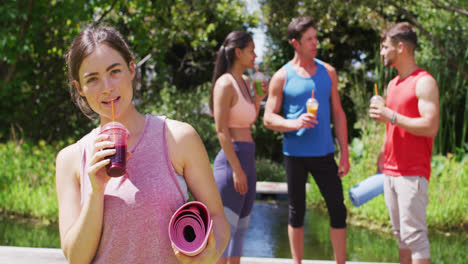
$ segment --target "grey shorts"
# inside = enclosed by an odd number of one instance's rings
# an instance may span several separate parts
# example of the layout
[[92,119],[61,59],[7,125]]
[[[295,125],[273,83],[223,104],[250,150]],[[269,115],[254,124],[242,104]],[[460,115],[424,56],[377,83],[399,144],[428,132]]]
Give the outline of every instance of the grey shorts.
[[426,221],[426,210],[428,203],[428,181],[424,177],[414,176],[402,176],[396,177],[385,175],[384,186],[385,202],[390,215],[393,231],[398,240],[399,249],[411,249],[412,253],[412,259],[430,259],[430,251],[427,228]]

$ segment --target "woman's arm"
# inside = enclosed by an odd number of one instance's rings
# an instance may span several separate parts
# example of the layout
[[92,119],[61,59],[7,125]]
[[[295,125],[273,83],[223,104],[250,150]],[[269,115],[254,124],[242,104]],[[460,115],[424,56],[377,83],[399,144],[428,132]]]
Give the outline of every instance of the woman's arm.
[[[59,225],[61,242],[61,246],[69,263],[90,263],[94,257],[98,247],[101,234],[103,213],[104,195],[104,188],[109,178],[102,169],[110,160],[104,160],[105,156],[115,154],[115,149],[101,150],[91,156],[88,172],[91,176],[92,190],[86,202],[81,207],[81,194],[79,173],[81,160],[81,151],[78,145],[74,144],[62,150],[58,155],[56,161],[56,186],[59,210]],[[96,145],[101,149],[109,147],[113,147],[113,143],[108,141],[103,141],[107,136],[99,136]]]
[[350,168],[349,161],[348,140],[348,136],[347,123],[346,116],[341,104],[341,101],[338,89],[338,80],[336,70],[330,64],[324,63],[325,68],[326,68],[332,82],[331,93],[332,114],[333,118],[334,126],[335,133],[340,147],[340,159],[338,175],[342,178],[347,174]]
[[189,125],[185,123],[173,120],[168,120],[168,142],[171,161],[176,171],[180,174],[184,176],[190,191],[196,200],[202,202],[207,206],[213,221],[213,230],[214,238],[210,237],[207,246],[203,252],[196,256],[190,257],[184,255],[176,251],[176,255],[181,263],[215,263],[220,257],[227,245],[230,233],[229,225],[227,221],[219,192],[213,176],[212,171],[206,150],[200,138],[195,130]]

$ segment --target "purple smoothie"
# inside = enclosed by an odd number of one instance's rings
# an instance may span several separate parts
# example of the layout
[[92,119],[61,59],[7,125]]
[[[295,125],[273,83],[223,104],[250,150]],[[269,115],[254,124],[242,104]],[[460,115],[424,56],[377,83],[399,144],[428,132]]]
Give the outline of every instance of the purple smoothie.
[[112,177],[119,177],[125,174],[126,170],[125,171],[126,163],[126,158],[127,146],[125,145],[116,145],[115,147],[116,153],[113,155],[107,157],[105,157],[110,159],[110,163],[106,166],[107,172],[108,175]]

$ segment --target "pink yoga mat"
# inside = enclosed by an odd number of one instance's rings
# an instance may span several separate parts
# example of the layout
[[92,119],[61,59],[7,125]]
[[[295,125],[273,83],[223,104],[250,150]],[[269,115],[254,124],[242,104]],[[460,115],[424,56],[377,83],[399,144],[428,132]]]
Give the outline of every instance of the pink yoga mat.
[[208,208],[202,203],[197,201],[193,201],[185,204],[178,209],[173,215],[169,224],[169,237],[176,248],[184,254],[190,256],[194,256],[200,253],[206,246],[212,227],[212,221],[209,214]]

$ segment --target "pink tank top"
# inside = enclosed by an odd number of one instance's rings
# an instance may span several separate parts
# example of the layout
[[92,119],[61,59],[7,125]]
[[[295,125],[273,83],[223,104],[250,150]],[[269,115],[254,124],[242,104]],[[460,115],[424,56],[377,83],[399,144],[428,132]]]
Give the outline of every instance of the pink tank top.
[[[127,164],[127,172],[123,177],[111,178],[106,187],[104,199],[104,213],[102,233],[99,246],[95,257],[92,263],[159,263],[163,264],[178,263],[172,249],[168,234],[168,225],[171,217],[178,207],[187,201],[187,193],[185,181],[176,178],[181,176],[176,175],[169,157],[166,139],[166,125],[165,118],[147,115],[144,130],[137,142],[129,151],[133,153]],[[96,128],[78,142],[83,151],[81,178],[81,200],[82,206],[91,189],[85,166],[91,145],[100,129]]]
[[256,119],[256,111],[255,106],[252,102],[248,102],[245,98],[240,89],[240,88],[235,79],[230,73],[226,74],[228,75],[232,82],[238,97],[236,104],[230,109],[228,125],[229,128],[250,128]]

